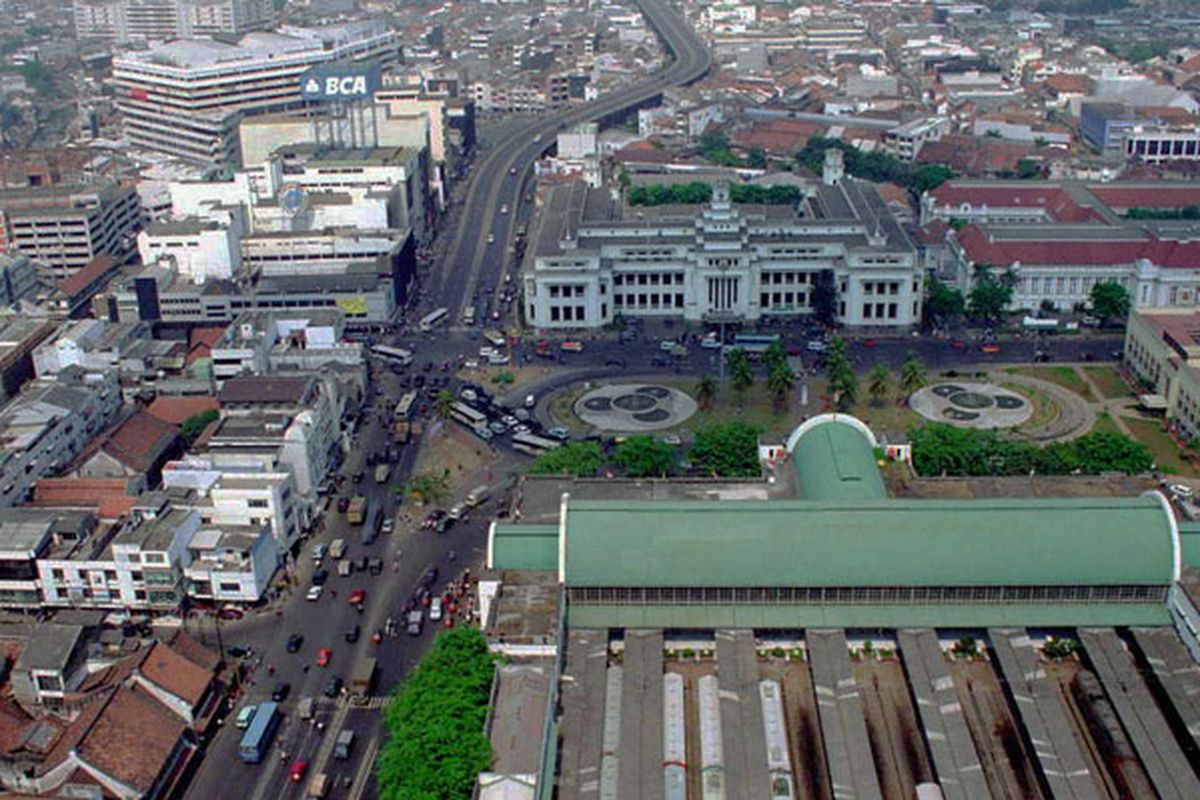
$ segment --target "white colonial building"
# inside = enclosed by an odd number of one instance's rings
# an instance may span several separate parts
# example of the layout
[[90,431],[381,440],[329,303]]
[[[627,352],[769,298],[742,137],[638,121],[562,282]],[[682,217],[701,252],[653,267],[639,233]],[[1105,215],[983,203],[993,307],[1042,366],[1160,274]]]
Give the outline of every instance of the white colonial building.
[[727,187],[718,186],[708,206],[626,207],[607,190],[589,189],[581,184],[556,189],[547,203],[540,232],[523,269],[526,322],[537,328],[596,328],[612,322],[618,315],[681,318],[688,321],[754,321],[767,317],[794,317],[813,313],[813,294],[819,280],[832,280],[837,290],[836,313],[843,325],[905,328],[920,321],[922,279],[915,248],[870,184],[827,172],[826,181],[811,188],[798,207],[731,204]]

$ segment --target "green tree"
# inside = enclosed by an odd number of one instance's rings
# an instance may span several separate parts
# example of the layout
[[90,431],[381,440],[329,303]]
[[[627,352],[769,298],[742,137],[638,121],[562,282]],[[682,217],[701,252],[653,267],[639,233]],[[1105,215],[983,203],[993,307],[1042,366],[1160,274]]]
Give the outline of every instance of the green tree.
[[877,363],[870,371],[867,378],[868,382],[867,388],[873,405],[882,406],[886,401],[891,389],[891,372],[885,364]]
[[826,373],[828,384],[828,390],[838,408],[842,410],[847,410],[857,402],[857,379],[848,356],[845,341],[840,337],[834,337],[829,346],[826,363]]
[[761,466],[758,459],[758,438],[762,430],[754,425],[740,421],[712,426],[698,432],[689,451],[689,457],[694,469],[705,475],[724,477],[756,477],[761,475]]
[[963,429],[942,423],[930,423],[910,428],[909,437],[913,447],[913,464],[919,474],[925,476],[992,476],[1040,474],[1097,474],[1110,471],[1138,474],[1152,469],[1153,457],[1146,446],[1116,432],[1097,432],[1066,442],[1052,444],[1044,448],[1029,443],[1010,440],[991,430]]
[[434,401],[434,410],[437,417],[444,422],[449,421],[452,417],[456,401],[452,392],[447,389],[442,389],[437,394]]
[[1041,168],[1036,160],[1026,158],[1020,159],[1017,163],[1017,176],[1021,179],[1033,179],[1041,176]]
[[767,160],[765,152],[762,147],[752,147],[747,155],[746,164],[749,167],[755,169],[765,169],[767,165]]
[[675,465],[675,448],[650,436],[631,436],[617,446],[614,456],[616,463],[622,467],[628,477],[667,477],[672,473]]
[[1090,295],[1090,304],[1093,312],[1104,324],[1113,319],[1124,321],[1128,316],[1131,305],[1131,299],[1128,291],[1119,283],[1115,281],[1103,281],[1093,285]]
[[215,409],[209,409],[190,416],[182,424],[180,434],[188,445],[192,444],[207,427],[211,423],[219,418],[219,411]]
[[924,308],[926,321],[935,326],[951,323],[964,313],[966,305],[962,292],[956,288],[951,287],[932,276],[927,282]]
[[740,400],[754,382],[754,374],[747,355],[743,348],[734,348],[728,355],[728,362],[731,385]]
[[923,364],[913,351],[909,351],[900,369],[899,382],[900,389],[906,397],[924,387],[927,381],[925,368]]
[[441,631],[432,647],[398,688],[383,717],[386,736],[375,765],[380,800],[440,800],[469,797],[479,772],[488,768],[492,758],[490,743],[484,732],[495,663],[482,632],[468,626]]
[[1011,303],[1015,278],[1009,270],[997,277],[989,265],[980,264],[975,267],[974,284],[969,294],[967,308],[971,317],[986,323],[997,322]]
[[832,270],[822,270],[817,273],[811,299],[814,315],[818,322],[828,327],[834,325],[838,316],[838,292],[835,275]]
[[569,442],[568,443],[543,453],[534,460],[528,471],[532,474],[560,474],[578,477],[589,477],[594,476],[603,463],[603,453],[599,443],[593,441]]
[[716,397],[717,387],[715,379],[710,374],[703,374],[699,380],[695,388],[696,400],[702,409],[710,409]]
[[768,372],[782,367],[785,368],[788,366],[786,351],[781,341],[777,340],[769,345],[762,355],[762,361]]
[[441,474],[429,471],[414,475],[407,487],[407,494],[416,502],[437,504],[449,497],[450,489],[449,470],[443,470]]
[[766,385],[776,409],[783,409],[787,407],[789,397],[795,381],[795,375],[785,361],[775,365],[768,370]]
[[919,195],[932,190],[954,177],[954,172],[946,166],[938,164],[927,164],[916,169],[910,182],[909,187],[913,192]]

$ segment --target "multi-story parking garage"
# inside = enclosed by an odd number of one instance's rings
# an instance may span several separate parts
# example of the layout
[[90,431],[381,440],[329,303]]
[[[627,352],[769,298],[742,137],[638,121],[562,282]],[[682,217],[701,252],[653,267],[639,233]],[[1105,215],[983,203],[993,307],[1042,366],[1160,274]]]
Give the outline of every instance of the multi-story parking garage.
[[559,797],[833,798],[912,797],[920,784],[936,784],[946,798],[1199,797],[1200,670],[1189,654],[1195,605],[1181,584],[1195,534],[1157,491],[1124,496],[955,499],[889,499],[876,466],[873,436],[857,419],[824,415],[803,425],[787,443],[800,499],[728,499],[760,491],[716,486],[694,492],[709,499],[619,499],[620,487],[600,487],[609,499],[562,497],[556,524],[494,525],[489,540],[489,623],[498,642],[532,596],[521,584],[540,585],[545,606],[561,624],[540,781],[554,781]]

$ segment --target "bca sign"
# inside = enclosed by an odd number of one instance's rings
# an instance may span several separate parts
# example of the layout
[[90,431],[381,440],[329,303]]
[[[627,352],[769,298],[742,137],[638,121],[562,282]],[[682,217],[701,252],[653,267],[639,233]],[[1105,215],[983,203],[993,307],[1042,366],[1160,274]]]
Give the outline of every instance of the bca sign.
[[344,65],[316,67],[303,74],[300,80],[302,98],[311,101],[327,101],[358,100],[370,98],[377,91],[381,84],[381,71],[379,65]]

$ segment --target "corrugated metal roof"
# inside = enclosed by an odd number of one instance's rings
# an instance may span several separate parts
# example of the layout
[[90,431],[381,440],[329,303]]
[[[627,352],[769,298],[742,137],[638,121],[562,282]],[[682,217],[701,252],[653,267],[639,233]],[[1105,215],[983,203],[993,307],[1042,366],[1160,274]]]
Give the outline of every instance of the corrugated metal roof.
[[498,525],[495,528],[492,546],[492,568],[499,570],[558,570],[558,527],[554,525]]
[[571,628],[605,627],[622,628],[784,628],[897,628],[909,626],[944,628],[976,628],[993,626],[1068,627],[1101,625],[1158,627],[1172,624],[1164,604],[1115,604],[908,605],[764,606],[659,605],[649,606],[587,605],[573,603],[568,608],[568,622]]
[[566,579],[567,586],[813,586],[1136,585],[1168,585],[1173,579],[1173,543],[1167,514],[1155,497],[955,500],[892,500],[833,503],[802,501],[696,503],[680,502],[569,502],[567,514]]
[[1194,569],[1200,569],[1200,523],[1181,523],[1179,527],[1180,535],[1183,566]]
[[799,495],[808,500],[870,500],[887,498],[886,490],[875,460],[873,447],[865,435],[850,424],[831,419],[806,432],[801,436],[792,453],[793,465],[799,481]]

